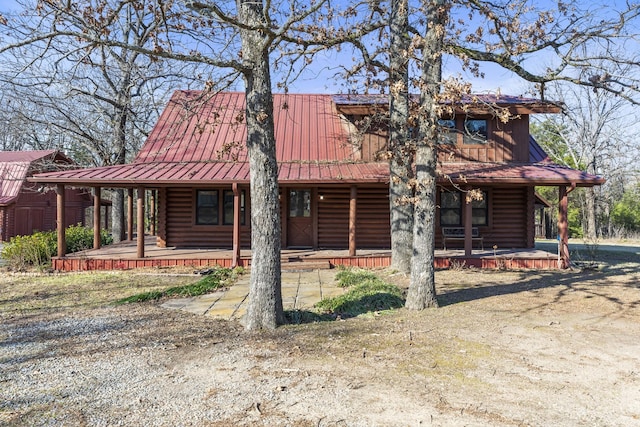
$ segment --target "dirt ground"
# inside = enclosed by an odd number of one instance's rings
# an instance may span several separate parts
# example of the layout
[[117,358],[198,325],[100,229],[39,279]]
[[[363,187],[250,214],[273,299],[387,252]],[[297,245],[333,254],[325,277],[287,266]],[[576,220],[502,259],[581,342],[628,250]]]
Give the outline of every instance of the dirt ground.
[[[0,283],[0,425],[88,425],[321,426],[640,426],[640,257],[633,251],[624,253],[604,252],[598,254],[599,269],[567,272],[450,270],[436,273],[440,308],[413,313],[403,309],[338,321],[284,326],[272,332],[248,333],[238,324],[160,308],[158,303],[114,306],[108,303],[125,290],[99,291],[88,275],[76,275],[72,284],[37,286],[38,277],[5,276]],[[378,273],[405,287],[407,278],[385,270]]]

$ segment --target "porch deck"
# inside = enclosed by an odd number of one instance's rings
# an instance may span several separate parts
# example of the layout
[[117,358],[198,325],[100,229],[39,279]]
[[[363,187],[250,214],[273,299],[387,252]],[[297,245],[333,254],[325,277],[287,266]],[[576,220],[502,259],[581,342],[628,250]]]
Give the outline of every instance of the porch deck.
[[[145,236],[145,258],[136,258],[136,240],[118,243],[95,250],[88,250],[52,259],[53,270],[64,271],[116,270],[120,269],[172,267],[204,268],[213,266],[232,267],[232,250],[216,249],[160,248],[156,246],[155,236]],[[436,251],[435,268],[449,268],[453,266],[471,266],[479,268],[508,269],[530,268],[535,269],[558,269],[558,254],[535,249],[520,249],[474,250],[471,256],[465,256],[463,249],[449,249]],[[391,264],[391,252],[387,250],[358,250],[356,256],[349,256],[347,250],[284,249],[281,254],[283,269],[328,268],[340,265],[367,268],[385,267]],[[240,262],[243,267],[250,267],[251,250],[242,250]]]

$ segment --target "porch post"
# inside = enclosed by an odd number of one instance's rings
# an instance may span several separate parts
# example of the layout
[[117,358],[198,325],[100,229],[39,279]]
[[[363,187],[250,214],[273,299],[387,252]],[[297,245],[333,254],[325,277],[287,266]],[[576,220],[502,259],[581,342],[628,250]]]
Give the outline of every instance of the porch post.
[[471,256],[472,252],[472,246],[473,242],[472,237],[472,230],[473,226],[472,217],[472,203],[463,192],[464,200],[464,246],[465,256]]
[[558,221],[558,240],[559,247],[558,249],[559,253],[558,268],[565,269],[569,268],[570,262],[570,258],[568,244],[568,194],[569,192],[566,186],[559,186],[559,198]]
[[93,226],[94,230],[93,247],[95,249],[99,249],[101,245],[100,231],[101,223],[101,187],[94,187],[93,204]]
[[356,233],[357,229],[356,225],[357,203],[357,186],[352,185],[350,190],[350,198],[349,221],[349,256],[356,256]]
[[137,190],[137,258],[144,258],[144,245],[145,241],[144,232],[144,220],[145,216],[144,209],[144,201],[145,191],[144,187],[138,187]]
[[233,213],[233,243],[232,266],[236,267],[240,265],[240,259],[241,253],[240,240],[241,204],[241,200],[240,191],[236,182],[232,183],[233,196],[234,194]]
[[66,220],[65,215],[66,209],[65,190],[65,186],[62,184],[58,184],[56,188],[57,204],[57,257],[64,257],[66,253],[66,239],[65,232]]
[[127,193],[128,213],[127,211],[128,216],[127,221],[127,239],[132,242],[133,238],[133,188],[129,188]]

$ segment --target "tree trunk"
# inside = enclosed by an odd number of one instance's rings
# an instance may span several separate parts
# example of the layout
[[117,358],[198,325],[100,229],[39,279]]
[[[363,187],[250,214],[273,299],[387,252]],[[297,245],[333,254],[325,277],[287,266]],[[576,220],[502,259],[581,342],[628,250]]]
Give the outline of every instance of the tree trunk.
[[585,237],[588,241],[593,242],[597,239],[596,212],[596,191],[594,187],[589,187],[584,190],[585,204],[585,218],[584,231]]
[[125,233],[126,229],[125,224],[124,205],[125,199],[123,189],[117,189],[112,191],[112,207],[111,212],[112,234],[114,243],[120,242],[125,240]]
[[435,241],[436,183],[437,143],[438,96],[441,82],[442,56],[442,47],[446,10],[441,0],[424,1],[428,26],[426,35],[423,39],[422,56],[422,68],[420,93],[419,131],[416,143],[416,175],[413,236],[413,253],[411,267],[410,285],[405,306],[409,309],[419,310],[429,307],[437,307],[438,303],[436,298],[434,262]]
[[[251,237],[252,254],[249,299],[246,318],[246,326],[247,330],[264,329],[271,329],[284,322],[284,317],[281,292],[281,272],[280,249],[281,229],[277,179],[278,171],[275,148],[275,139],[268,45],[270,41],[257,30],[243,29],[241,33],[246,99],[247,145],[250,165],[251,221],[252,230]],[[240,21],[252,28],[264,24],[263,7],[262,1],[248,0],[237,0],[237,4]]]
[[407,0],[392,0],[391,4],[390,25],[390,54],[389,91],[389,129],[390,179],[389,190],[392,256],[392,268],[404,273],[409,273],[411,268],[413,232],[413,189],[410,182],[413,177],[413,172],[412,168],[414,152],[409,143],[410,138],[409,134],[408,53],[410,42],[408,34],[408,7]]
[[[127,114],[128,108],[125,106],[124,101],[119,102],[120,107],[116,107],[115,116],[117,119],[114,124],[113,133],[113,151],[116,155],[113,164],[117,165],[126,163],[126,132]],[[124,190],[118,189],[114,191],[112,202],[112,234],[114,243],[125,240],[125,203]],[[126,102],[130,103],[130,97]],[[132,221],[132,218],[128,218],[128,221]],[[122,95],[117,96],[120,99]]]

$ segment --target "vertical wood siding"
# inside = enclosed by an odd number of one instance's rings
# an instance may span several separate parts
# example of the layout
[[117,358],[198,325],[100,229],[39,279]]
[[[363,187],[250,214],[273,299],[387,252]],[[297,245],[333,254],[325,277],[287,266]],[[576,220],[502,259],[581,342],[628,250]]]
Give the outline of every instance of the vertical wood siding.
[[[529,123],[528,116],[524,115],[505,124],[488,116],[488,140],[486,144],[470,145],[462,145],[462,137],[458,134],[458,144],[454,146],[443,144],[439,146],[439,162],[470,162],[474,161],[485,162],[527,162],[529,158]],[[464,117],[457,117],[457,128],[461,130]]]
[[[37,231],[47,231],[56,230],[56,197],[55,192],[51,191],[43,193],[38,192],[34,184],[26,184],[17,198],[16,202],[4,208],[1,240],[7,240],[17,235],[27,235]],[[85,210],[92,205],[92,201],[83,190],[67,188],[65,198],[65,213],[66,227],[73,225],[85,225]]]

